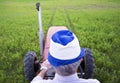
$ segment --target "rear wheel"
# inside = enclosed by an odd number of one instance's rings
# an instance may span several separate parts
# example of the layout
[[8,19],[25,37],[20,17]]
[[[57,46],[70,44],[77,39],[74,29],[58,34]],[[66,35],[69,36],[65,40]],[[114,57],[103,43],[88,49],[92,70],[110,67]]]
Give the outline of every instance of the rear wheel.
[[90,49],[89,48],[85,48],[87,49],[84,49],[85,53],[85,55],[81,64],[80,63],[81,68],[79,68],[83,70],[81,70],[83,75],[82,76],[81,74],[82,78],[89,79],[87,78],[92,78],[94,73],[94,66],[95,66],[94,62],[94,58],[92,53]]
[[26,53],[25,57],[24,58],[24,73],[26,78],[29,82],[33,80],[32,79],[36,76],[36,74],[40,68],[40,65],[38,59],[37,61],[36,53],[31,51],[31,52]]

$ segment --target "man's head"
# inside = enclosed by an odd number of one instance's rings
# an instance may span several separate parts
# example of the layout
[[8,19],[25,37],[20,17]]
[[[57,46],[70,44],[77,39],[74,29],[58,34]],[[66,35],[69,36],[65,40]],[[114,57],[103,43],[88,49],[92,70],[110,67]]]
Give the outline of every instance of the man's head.
[[52,37],[50,41],[50,46],[48,54],[48,61],[57,69],[61,67],[61,68],[67,66],[72,67],[71,65],[73,64],[74,67],[75,63],[79,62],[80,60],[84,55],[84,50],[80,48],[79,42],[76,36],[75,35],[75,34],[68,30],[61,30],[52,35]]

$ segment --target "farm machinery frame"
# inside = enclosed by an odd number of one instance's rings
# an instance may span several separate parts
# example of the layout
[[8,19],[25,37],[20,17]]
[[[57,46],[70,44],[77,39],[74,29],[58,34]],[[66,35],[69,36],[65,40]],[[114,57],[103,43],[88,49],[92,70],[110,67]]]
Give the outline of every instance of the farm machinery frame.
[[[36,3],[36,8],[38,12],[39,30],[38,34],[39,36],[40,50],[41,60],[38,60],[37,57],[36,53],[32,51],[26,53],[24,59],[24,73],[26,78],[29,82],[32,81],[33,78],[40,72],[41,64],[41,63],[47,59],[47,56],[50,45],[50,39],[53,34],[57,31],[61,30],[65,30],[68,29],[64,26],[52,26],[48,29],[46,37],[46,39],[44,38],[44,34],[42,26],[42,16],[40,3]],[[80,64],[77,72],[79,77],[82,78],[86,79],[91,78],[93,77],[94,71],[94,66],[95,66],[94,62],[94,58],[92,53],[90,49],[88,48],[84,48],[85,54],[81,63]],[[53,67],[49,69],[48,68],[46,75],[45,74],[45,79],[53,79],[55,75],[55,71]]]

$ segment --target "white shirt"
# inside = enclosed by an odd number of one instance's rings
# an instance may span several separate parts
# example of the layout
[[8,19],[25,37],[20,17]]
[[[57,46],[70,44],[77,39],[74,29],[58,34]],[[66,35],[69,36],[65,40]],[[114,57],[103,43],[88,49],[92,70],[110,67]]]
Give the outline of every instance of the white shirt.
[[61,76],[57,74],[55,74],[55,78],[52,80],[45,80],[40,77],[41,76],[37,76],[30,82],[33,83],[100,83],[98,80],[94,79],[86,79],[78,78],[77,73],[74,74],[69,76]]

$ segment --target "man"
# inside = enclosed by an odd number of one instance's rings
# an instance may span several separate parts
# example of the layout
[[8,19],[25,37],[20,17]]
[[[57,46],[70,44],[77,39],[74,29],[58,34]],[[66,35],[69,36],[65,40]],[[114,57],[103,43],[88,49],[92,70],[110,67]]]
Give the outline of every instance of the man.
[[[80,47],[79,42],[76,36],[75,35],[75,34],[68,30],[61,30],[59,31],[58,31],[52,35],[50,42],[50,46],[48,54],[48,59],[41,64],[41,72],[30,82],[33,83],[101,83],[98,80],[94,79],[86,79],[78,78],[77,74],[77,70],[84,55],[84,50],[81,48]],[[55,76],[53,80],[45,80],[43,79],[47,70],[51,67],[52,66],[53,66],[56,72]]]

